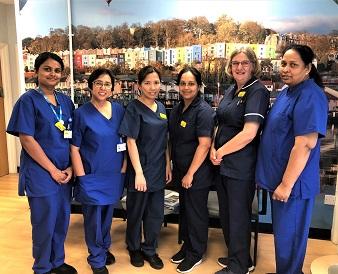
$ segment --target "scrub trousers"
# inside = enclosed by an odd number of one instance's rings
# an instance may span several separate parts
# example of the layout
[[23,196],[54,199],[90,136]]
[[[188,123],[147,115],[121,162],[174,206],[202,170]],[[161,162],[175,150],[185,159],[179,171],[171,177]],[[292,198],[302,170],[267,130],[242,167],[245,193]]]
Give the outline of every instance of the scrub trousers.
[[185,257],[193,261],[197,261],[200,260],[206,251],[207,247],[208,233],[208,224],[209,220],[208,209],[207,205],[208,199],[209,188],[197,189],[187,189],[180,187],[180,200],[179,198],[180,205],[180,227],[182,238],[184,242],[181,250],[185,253]]
[[47,273],[52,269],[60,266],[64,263],[65,255],[64,244],[69,225],[71,196],[71,187],[67,185],[61,185],[57,193],[43,197],[28,197],[31,214],[33,253],[34,263],[32,269],[37,274]]
[[84,218],[84,222],[85,238],[89,253],[87,260],[92,268],[100,268],[105,266],[106,258],[106,254],[110,247],[111,243],[111,236],[110,234],[113,216],[114,209],[114,205],[94,205],[82,204],[82,209]]
[[307,199],[303,199],[291,198],[285,203],[271,199],[273,231],[274,236],[276,263],[276,272],[279,274],[301,274],[306,251],[308,237],[311,220],[311,217],[315,198]]
[[249,265],[252,264],[250,255],[251,233],[251,224],[252,204],[255,191],[255,183],[252,181],[235,179],[220,175],[220,177],[217,181],[216,186],[219,203],[219,215],[224,237],[228,250],[228,268],[233,272],[237,274],[242,274],[247,273]]
[[[126,240],[127,248],[131,251],[142,250],[146,256],[151,256],[155,255],[160,231],[164,217],[164,189],[153,192],[138,192],[128,191],[126,204],[127,206],[127,219]],[[143,223],[143,236],[144,240],[142,243],[142,221]]]

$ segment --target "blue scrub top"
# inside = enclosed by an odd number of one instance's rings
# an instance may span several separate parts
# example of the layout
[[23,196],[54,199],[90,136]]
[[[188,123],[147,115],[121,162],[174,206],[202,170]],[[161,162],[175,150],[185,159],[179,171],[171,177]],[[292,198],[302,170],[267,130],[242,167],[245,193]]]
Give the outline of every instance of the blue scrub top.
[[291,150],[293,148],[295,137],[316,132],[318,133],[318,141],[316,145],[311,151],[307,164],[297,180],[291,193],[290,197],[306,199],[313,197],[319,193],[320,183],[319,163],[320,155],[320,138],[324,137],[326,133],[328,104],[324,91],[311,79],[307,79],[293,88],[286,88],[281,91],[268,115],[261,139],[256,170],[256,181],[261,187],[273,192],[281,182],[285,170],[288,162]]
[[[219,148],[243,130],[244,124],[247,122],[256,122],[262,125],[264,121],[269,105],[269,93],[266,88],[257,78],[253,77],[244,85],[240,91],[236,93],[237,88],[236,84],[231,86],[226,90],[223,98],[216,112],[218,123],[218,127],[215,139],[215,149]],[[220,174],[234,179],[245,180],[254,180],[256,160],[260,134],[260,129],[259,129],[254,139],[242,149],[224,156],[220,166]]]
[[[165,106],[156,100],[157,108],[156,112],[154,112],[140,101],[136,99],[128,104],[124,117],[119,130],[120,134],[135,139],[139,154],[141,164],[147,185],[147,192],[153,192],[165,188],[165,181],[166,161],[165,154],[167,142],[167,129],[168,125]],[[128,156],[128,161],[126,179],[127,186],[129,191],[137,191],[135,188],[135,171]]]
[[[58,169],[63,170],[70,166],[69,147],[69,139],[64,139],[63,134],[55,125],[57,119],[51,108],[53,106],[47,102],[43,95],[36,90],[29,90],[19,98],[15,105],[7,128],[7,132],[18,137],[20,133],[32,136],[39,144],[49,159]],[[19,195],[22,196],[26,195],[30,197],[41,197],[50,195],[56,193],[60,187],[69,185],[61,185],[54,181],[48,172],[32,159],[26,151],[22,148],[20,159],[19,186]],[[62,118],[65,122],[65,126],[67,127],[74,110],[74,105],[69,97],[61,93],[55,92],[59,106],[53,108],[59,116],[61,105],[62,111]]]
[[80,149],[80,153],[84,169],[86,175],[77,177],[77,183],[74,191],[75,199],[83,204],[102,205],[114,204],[120,199],[123,188],[123,183],[121,173],[124,155],[123,151],[117,151],[117,145],[123,142],[121,137],[118,132],[119,127],[124,113],[123,107],[117,103],[112,102],[112,116],[109,120],[97,110],[90,101],[74,111],[73,133],[72,144]]
[[[199,137],[208,137],[212,138],[214,130],[216,112],[202,99],[198,95],[183,113],[184,102],[182,101],[174,107],[170,113],[169,122],[169,129],[171,148],[171,152],[173,163],[173,182],[181,186],[181,181],[183,177],[187,172],[191,164],[197,148],[199,144]],[[194,174],[192,189],[199,189],[209,187],[213,182],[212,165],[208,156]]]

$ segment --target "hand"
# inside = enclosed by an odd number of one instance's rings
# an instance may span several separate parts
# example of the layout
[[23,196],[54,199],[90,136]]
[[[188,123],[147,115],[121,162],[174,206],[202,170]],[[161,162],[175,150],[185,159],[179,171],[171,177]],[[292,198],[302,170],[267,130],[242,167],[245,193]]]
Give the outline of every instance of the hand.
[[275,190],[272,196],[273,201],[274,200],[277,200],[281,202],[285,202],[285,204],[288,200],[292,190],[292,188],[291,188],[284,183],[282,181]]
[[139,173],[135,175],[135,189],[138,191],[146,192],[147,189],[146,180],[143,174],[144,173]]
[[67,178],[67,175],[65,174],[60,170],[55,167],[51,172],[50,170],[50,174],[53,180],[54,180],[58,183],[60,184],[63,181]]
[[221,162],[222,161],[217,159],[216,149],[213,147],[211,147],[210,152],[210,161],[211,161],[213,165],[220,165]]
[[172,173],[170,165],[166,165],[166,184],[170,183],[172,180]]
[[60,181],[61,184],[65,184],[69,182],[72,177],[73,173],[73,171],[72,167],[68,167],[68,168],[62,171],[61,172],[66,175],[66,178],[64,180]]
[[194,176],[187,173],[182,179],[182,187],[188,189],[192,186],[193,177]]
[[216,152],[216,161],[217,161],[221,162],[224,155],[222,148],[221,146]]

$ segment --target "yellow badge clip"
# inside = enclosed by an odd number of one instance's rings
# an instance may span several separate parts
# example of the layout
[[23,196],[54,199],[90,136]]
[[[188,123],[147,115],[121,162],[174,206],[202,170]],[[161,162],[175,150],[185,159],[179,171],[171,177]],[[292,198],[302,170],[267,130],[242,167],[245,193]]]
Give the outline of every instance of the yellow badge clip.
[[158,114],[160,115],[160,118],[165,119],[167,119],[167,115],[163,113]]
[[64,131],[66,128],[62,122],[60,121],[59,121],[55,123],[55,125],[60,131]]
[[238,93],[238,97],[240,97],[240,98],[244,96],[246,93],[245,91],[241,91]]
[[181,127],[185,128],[187,124],[186,122],[182,120],[180,124],[181,126]]

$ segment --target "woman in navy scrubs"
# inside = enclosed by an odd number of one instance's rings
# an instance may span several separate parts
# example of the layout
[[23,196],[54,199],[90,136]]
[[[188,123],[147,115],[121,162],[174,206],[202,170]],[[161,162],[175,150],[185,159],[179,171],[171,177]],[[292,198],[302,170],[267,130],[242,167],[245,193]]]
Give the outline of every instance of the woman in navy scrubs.
[[[146,66],[139,71],[138,76],[138,81],[140,96],[128,104],[120,129],[120,134],[127,136],[128,155],[129,154],[126,177],[127,191],[127,219],[126,242],[130,257],[131,264],[136,267],[140,267],[144,265],[144,260],[148,261],[153,268],[158,269],[163,268],[163,263],[157,253],[156,255],[157,242],[164,216],[164,190],[165,184],[171,182],[171,171],[168,151],[166,150],[167,146],[167,122],[166,109],[160,102],[156,101],[160,88],[160,74],[158,70],[151,66]],[[143,222],[143,234],[144,242],[141,243],[142,235],[141,236]]]
[[226,90],[223,98],[217,110],[218,128],[210,154],[210,159],[214,165],[219,165],[220,177],[216,184],[219,203],[219,215],[228,252],[228,257],[218,259],[218,263],[225,268],[215,273],[219,274],[230,273],[243,274],[254,269],[250,255],[251,229],[251,219],[252,203],[255,191],[255,172],[256,158],[261,128],[269,105],[269,92],[257,77],[260,73],[260,66],[254,52],[251,48],[236,49],[231,55],[227,67],[227,74],[235,80],[235,84]]
[[180,215],[182,236],[184,243],[179,252],[174,255],[170,260],[174,263],[178,263],[177,271],[181,273],[186,273],[191,271],[194,267],[202,262],[202,257],[206,251],[208,236],[208,210],[207,206],[209,187],[212,183],[213,178],[212,173],[212,166],[207,156],[211,146],[214,127],[214,122],[215,112],[200,96],[200,89],[202,85],[201,73],[196,68],[190,67],[186,67],[179,72],[178,77],[178,82],[181,99],[180,103],[174,107],[170,114],[169,124],[169,128],[171,148],[171,155],[173,163],[173,180],[179,186],[180,200]]
[[292,45],[283,50],[280,72],[281,79],[287,86],[279,94],[268,116],[263,132],[259,150],[256,174],[256,182],[271,193],[272,217],[275,245],[276,263],[277,274],[301,274],[305,255],[308,235],[315,196],[319,193],[320,187],[319,167],[320,151],[320,139],[324,137],[326,132],[328,102],[323,90],[323,85],[316,68],[312,63],[315,56],[311,48],[304,45]]
[[114,78],[110,70],[102,68],[93,71],[88,80],[88,86],[91,91],[91,100],[79,108],[74,112],[73,135],[71,150],[71,155],[73,164],[74,172],[77,177],[78,182],[75,186],[75,199],[81,203],[84,218],[85,238],[89,253],[87,260],[91,267],[94,274],[105,274],[109,272],[106,266],[115,262],[115,258],[109,251],[111,240],[110,232],[111,228],[114,208],[114,204],[119,200],[122,194],[123,186],[122,175],[125,171],[126,167],[123,163],[125,146],[118,132],[119,127],[124,113],[123,107],[117,103],[112,103],[106,100],[112,95],[112,89],[114,85]]
[[36,58],[34,67],[37,76],[38,88],[30,90],[21,96],[15,105],[7,129],[8,133],[19,137],[22,147],[20,162],[19,185],[19,195],[28,197],[31,214],[34,265],[33,269],[35,274],[50,273],[66,273],[72,274],[78,272],[72,267],[64,262],[65,256],[64,245],[69,223],[71,195],[71,187],[69,183],[72,176],[69,153],[69,137],[70,127],[74,106],[70,98],[55,91],[55,86],[59,83],[64,66],[62,59],[54,53],[44,52]]

